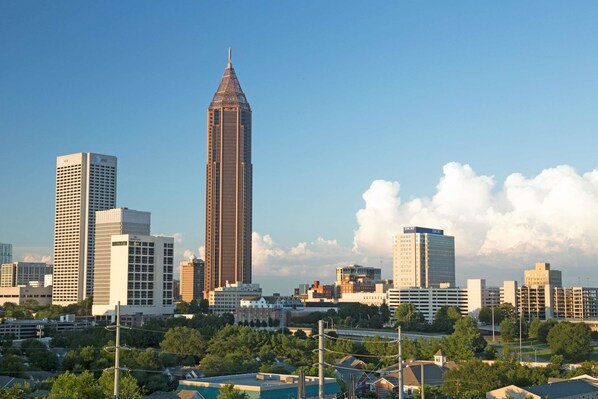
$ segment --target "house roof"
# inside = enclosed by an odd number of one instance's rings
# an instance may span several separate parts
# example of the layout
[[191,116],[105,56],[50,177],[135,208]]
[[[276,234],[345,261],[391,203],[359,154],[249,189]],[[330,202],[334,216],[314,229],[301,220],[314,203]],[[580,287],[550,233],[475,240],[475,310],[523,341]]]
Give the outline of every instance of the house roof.
[[524,390],[541,397],[549,397],[550,399],[554,399],[570,397],[574,395],[578,395],[592,393],[598,393],[598,386],[595,385],[585,380],[568,380],[566,381],[556,382],[542,385],[525,387]]
[[0,388],[9,388],[17,384],[23,384],[28,382],[27,380],[22,378],[18,378],[2,375],[0,375]]
[[[405,386],[417,386],[421,385],[421,370],[423,365],[424,373],[423,372],[424,379],[424,384],[438,386],[443,383],[443,375],[447,368],[439,366],[433,363],[427,362],[413,362],[406,365],[403,370],[403,381]],[[396,370],[390,373],[385,375],[381,378],[385,379],[390,383],[398,387],[398,378],[399,374]]]

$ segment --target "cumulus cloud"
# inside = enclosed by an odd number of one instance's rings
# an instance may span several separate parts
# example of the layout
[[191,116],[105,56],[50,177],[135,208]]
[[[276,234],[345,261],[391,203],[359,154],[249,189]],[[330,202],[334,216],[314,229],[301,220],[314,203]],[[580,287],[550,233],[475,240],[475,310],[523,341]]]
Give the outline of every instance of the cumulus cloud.
[[335,240],[329,240],[319,237],[315,240],[310,242],[303,242],[291,247],[285,247],[275,242],[269,234],[264,235],[254,232],[252,238],[252,255],[253,273],[257,276],[267,276],[272,275],[297,277],[295,283],[308,281],[312,279],[333,279],[336,266],[344,263],[355,262],[356,255],[351,248],[344,247]]
[[31,254],[26,254],[24,255],[23,256],[23,261],[26,262],[30,262],[35,263],[35,262],[52,264],[52,256],[47,255]]
[[415,225],[439,228],[456,237],[456,251],[458,256],[472,257],[506,256],[515,259],[529,255],[553,255],[571,252],[590,254],[598,254],[598,169],[581,175],[571,166],[564,165],[544,170],[536,176],[528,178],[518,173],[509,175],[501,186],[493,176],[477,175],[471,166],[453,162],[445,165],[435,193],[432,197],[418,197],[402,202],[400,195],[400,184],[395,181],[375,180],[363,195],[365,206],[357,212],[358,227],[354,235],[354,250],[363,254],[374,254],[378,256],[391,256],[393,236],[401,231],[403,226]]

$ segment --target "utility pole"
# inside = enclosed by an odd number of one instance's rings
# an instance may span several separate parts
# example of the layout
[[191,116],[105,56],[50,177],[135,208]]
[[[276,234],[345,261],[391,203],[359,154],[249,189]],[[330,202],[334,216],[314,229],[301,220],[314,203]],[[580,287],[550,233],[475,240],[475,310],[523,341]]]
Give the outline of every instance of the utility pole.
[[114,394],[113,399],[119,399],[119,389],[120,355],[120,301],[118,301],[116,308],[116,332],[115,355],[115,364],[114,368],[115,372],[114,377]]
[[318,320],[319,334],[319,346],[318,350],[319,358],[319,399],[324,399],[324,325],[323,320]]
[[425,395],[424,388],[425,387],[424,380],[424,364],[422,363],[420,364],[421,368],[421,399],[425,399]]
[[494,310],[495,312],[494,305],[494,292],[491,292],[492,298],[492,341],[494,344],[495,340],[495,317]]
[[402,344],[401,327],[399,324],[398,329],[398,363],[399,379],[398,377],[399,390],[398,395],[399,393],[398,399],[404,399],[403,380],[403,369],[402,348]]
[[304,370],[300,370],[299,372],[298,389],[298,396],[297,394],[298,399],[306,399],[305,396],[305,374]]

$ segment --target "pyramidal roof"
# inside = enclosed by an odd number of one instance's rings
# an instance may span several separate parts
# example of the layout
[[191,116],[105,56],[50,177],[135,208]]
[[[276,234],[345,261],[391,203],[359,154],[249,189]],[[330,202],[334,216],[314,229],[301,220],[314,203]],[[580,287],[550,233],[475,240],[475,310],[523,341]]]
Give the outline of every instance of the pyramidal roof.
[[225,70],[219,86],[209,107],[236,106],[242,107],[250,109],[250,106],[240,85],[232,64],[232,59],[231,50],[229,47],[228,60],[228,64]]

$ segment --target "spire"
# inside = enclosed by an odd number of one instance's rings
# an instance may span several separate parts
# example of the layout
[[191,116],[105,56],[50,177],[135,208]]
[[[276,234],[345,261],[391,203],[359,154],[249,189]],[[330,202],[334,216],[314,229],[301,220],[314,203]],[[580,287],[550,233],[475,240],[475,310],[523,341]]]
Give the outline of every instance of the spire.
[[232,106],[238,106],[250,109],[250,108],[244,93],[240,85],[234,69],[232,66],[232,51],[229,47],[228,52],[228,63],[223,75],[221,81],[210,105],[210,107]]

